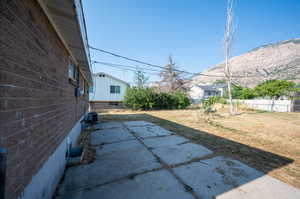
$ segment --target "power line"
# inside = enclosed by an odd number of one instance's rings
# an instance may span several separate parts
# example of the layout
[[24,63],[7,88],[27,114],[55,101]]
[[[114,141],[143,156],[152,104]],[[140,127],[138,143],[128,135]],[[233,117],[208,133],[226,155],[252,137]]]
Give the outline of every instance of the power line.
[[[127,57],[114,53],[104,50],[90,46],[88,47],[90,48],[97,51],[104,53],[109,54],[113,56],[125,59],[129,61],[131,61],[141,64],[147,65],[151,67],[154,67],[162,69],[166,69],[166,67],[153,64],[142,61],[135,59]],[[181,70],[175,69],[174,70],[174,71],[190,74],[194,74],[194,75],[198,73],[193,73]]]
[[95,63],[105,65],[120,67],[123,67],[132,69],[139,70],[139,69],[141,70],[145,70],[157,72],[161,72],[161,71],[149,68],[146,68],[138,66],[133,66],[127,65],[117,64],[106,62],[97,61],[93,61],[93,63]]
[[[140,64],[147,65],[151,67],[159,68],[162,69],[166,69],[166,67],[154,64],[149,63],[135,59],[124,56],[111,52],[101,49],[93,47],[89,45],[89,49],[90,48],[97,51],[104,53],[109,54],[116,57],[128,60],[128,61],[132,61]],[[182,70],[174,69],[174,71],[175,71],[188,74],[195,75],[210,77],[219,77],[224,78],[227,76],[214,75],[210,75],[199,73],[194,73]],[[254,77],[256,76],[251,76],[245,75],[247,76],[236,75],[238,76],[230,76],[233,78],[239,78],[250,77]],[[116,65],[118,65],[117,63]]]
[[[123,65],[119,65],[102,62],[94,61],[92,62],[96,64],[100,64],[102,65],[111,67],[119,69],[119,70],[123,70],[135,72],[138,70],[134,69],[136,70],[133,69],[121,67]],[[143,72],[150,75],[159,75],[159,73]]]

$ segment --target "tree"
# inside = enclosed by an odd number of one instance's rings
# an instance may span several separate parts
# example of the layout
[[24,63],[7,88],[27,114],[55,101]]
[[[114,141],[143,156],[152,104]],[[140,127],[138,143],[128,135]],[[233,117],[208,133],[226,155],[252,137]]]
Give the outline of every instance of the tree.
[[149,77],[145,76],[144,72],[138,69],[137,69],[135,73],[134,81],[135,83],[138,88],[144,88],[149,79]]
[[233,99],[252,99],[256,97],[256,95],[253,89],[244,87],[239,85],[233,85],[232,88],[232,95]]
[[233,0],[228,0],[227,5],[227,15],[225,31],[224,36],[224,45],[225,63],[225,67],[224,72],[227,80],[228,94],[230,106],[229,112],[230,110],[230,114],[234,114],[232,98],[231,89],[232,79],[232,75],[231,70],[229,64],[229,59],[231,55],[232,46],[233,36],[234,35],[233,28]]
[[176,65],[173,61],[171,54],[168,59],[168,63],[165,68],[164,68],[160,74],[162,78],[162,79],[160,82],[160,87],[166,92],[170,92],[183,91],[185,90],[184,85],[184,81],[182,77],[183,72],[179,71],[176,66]]
[[254,89],[258,96],[263,97],[269,97],[273,99],[277,99],[282,96],[294,97],[295,92],[299,91],[299,90],[294,82],[283,80],[266,80],[266,81],[256,86],[255,89]]

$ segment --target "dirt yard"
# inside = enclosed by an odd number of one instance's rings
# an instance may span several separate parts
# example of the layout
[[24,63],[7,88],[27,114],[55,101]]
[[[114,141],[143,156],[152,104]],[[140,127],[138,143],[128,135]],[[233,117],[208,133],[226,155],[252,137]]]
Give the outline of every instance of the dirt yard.
[[240,115],[231,116],[227,114],[227,109],[221,107],[216,113],[209,117],[203,114],[202,110],[183,110],[161,111],[131,111],[127,110],[117,111],[109,111],[100,113],[100,119],[105,121],[110,120],[143,120],[155,123],[186,137],[190,138],[195,142],[203,145],[218,153],[230,156],[236,158],[245,163],[272,176],[296,187],[300,189],[300,113],[281,113],[261,112],[248,110],[240,111]]

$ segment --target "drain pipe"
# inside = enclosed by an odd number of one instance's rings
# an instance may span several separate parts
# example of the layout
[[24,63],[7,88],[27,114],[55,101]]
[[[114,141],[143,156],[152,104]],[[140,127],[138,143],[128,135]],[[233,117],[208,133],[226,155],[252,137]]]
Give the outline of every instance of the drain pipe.
[[5,187],[6,171],[7,157],[7,153],[6,149],[2,148],[0,148],[0,199],[5,199]]

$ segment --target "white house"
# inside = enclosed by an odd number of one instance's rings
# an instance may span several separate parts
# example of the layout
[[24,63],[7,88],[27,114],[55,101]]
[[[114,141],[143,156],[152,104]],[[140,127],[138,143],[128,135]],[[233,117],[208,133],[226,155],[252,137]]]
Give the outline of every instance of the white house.
[[91,107],[93,110],[100,109],[121,108],[122,107],[122,103],[127,87],[129,87],[129,83],[105,73],[102,72],[91,75],[93,76],[93,81],[94,83],[92,88],[90,88],[89,96],[90,98],[90,103]]
[[226,84],[217,84],[213,85],[195,85],[190,88],[189,95],[192,100],[194,103],[198,103],[205,99],[207,99],[213,96],[223,96],[226,90],[227,86]]

